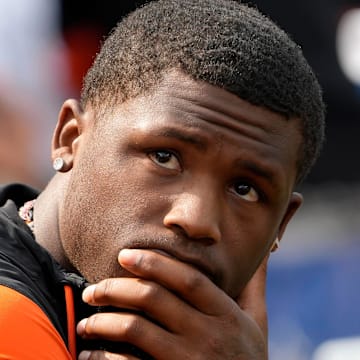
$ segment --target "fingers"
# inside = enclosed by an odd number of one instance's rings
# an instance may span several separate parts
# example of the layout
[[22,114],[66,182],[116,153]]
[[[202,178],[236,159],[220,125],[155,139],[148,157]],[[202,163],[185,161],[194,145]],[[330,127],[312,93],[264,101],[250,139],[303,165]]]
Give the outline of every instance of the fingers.
[[[126,343],[131,344],[158,360],[175,359],[186,359],[191,358],[211,360],[236,358],[237,359],[265,359],[266,346],[263,337],[258,328],[247,316],[241,316],[242,311],[238,308],[239,316],[223,317],[206,316],[205,320],[203,316],[185,316],[188,322],[187,326],[182,333],[174,334],[144,318],[140,313],[97,313],[79,323],[77,330],[79,335],[86,339],[99,338],[113,341],[115,343]],[[91,359],[102,359],[103,353],[97,352]],[[122,349],[116,349],[112,351],[124,354]]]
[[205,275],[193,266],[148,250],[127,249],[121,251],[119,255],[119,261],[121,266],[130,272],[138,276],[158,283],[169,290],[174,292],[180,297],[188,302],[195,308],[206,314],[211,315],[223,314],[225,309],[231,306],[232,300]]
[[[123,278],[107,279],[84,290],[83,297],[84,301],[92,305],[110,305],[115,308],[113,312],[97,313],[79,322],[77,330],[79,335],[86,339],[96,338],[113,342],[130,344],[158,360],[167,360],[170,354],[172,359],[194,358],[212,360],[221,358],[266,359],[266,337],[251,316],[256,315],[264,330],[265,323],[260,311],[266,311],[264,296],[265,295],[266,265],[256,273],[239,299],[238,304],[219,288],[205,275],[193,266],[150,250],[132,250],[122,251],[119,256],[120,265],[134,275],[134,278]],[[94,351],[89,359],[105,359],[109,355],[104,352]],[[110,359],[125,359],[112,354]],[[113,352],[118,352],[127,358],[122,349]],[[260,295],[261,299],[253,299]],[[136,359],[137,354],[133,353]],[[255,304],[250,303],[255,300]]]
[[104,344],[104,348],[118,353],[123,354],[131,352],[133,357],[141,351],[136,349],[144,349],[145,352],[151,355],[159,355],[161,340],[165,338],[169,339],[173,336],[159,326],[153,323],[137,313],[132,313],[120,312],[118,313],[97,313],[86,319],[81,320],[78,324],[77,329],[77,333],[84,339],[98,339],[107,340],[112,342],[110,349]]
[[83,293],[83,297],[84,301],[91,305],[102,306],[110,305],[119,309],[134,310],[155,321],[165,328],[173,332],[180,332],[186,326],[188,317],[195,316],[196,310],[187,303],[183,301],[172,292],[155,282],[136,278],[112,278],[101,281],[99,284],[89,286]]
[[91,351],[93,352],[87,351],[82,351],[79,355],[78,360],[140,360],[140,358],[129,355],[114,354],[109,352],[103,351]]
[[262,331],[265,337],[267,338],[268,330],[267,314],[266,299],[266,289],[267,267],[269,256],[268,254],[262,262],[246,286],[237,300],[238,304],[248,315],[254,319]]
[[127,270],[142,278],[112,278],[104,280],[95,285],[89,286],[83,293],[83,300],[91,305],[100,306],[110,305],[120,309],[129,309],[139,311],[158,323],[163,327],[174,333],[180,333],[188,327],[188,318],[204,321],[206,315],[217,315],[221,316],[237,311],[237,304],[203,274],[193,267],[152,251],[139,250],[130,250],[131,259],[120,256],[121,265]]

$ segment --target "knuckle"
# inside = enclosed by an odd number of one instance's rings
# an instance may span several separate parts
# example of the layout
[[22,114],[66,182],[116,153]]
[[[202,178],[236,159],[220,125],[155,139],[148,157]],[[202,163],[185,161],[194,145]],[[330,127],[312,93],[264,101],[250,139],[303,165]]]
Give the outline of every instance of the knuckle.
[[221,336],[217,336],[214,334],[208,338],[207,345],[208,348],[212,354],[216,354],[219,355],[223,353],[224,348],[224,344],[223,340]]
[[155,268],[156,268],[157,263],[156,259],[156,255],[154,255],[152,251],[147,251],[149,252],[144,252],[144,254],[140,257],[138,265],[143,269],[147,271],[149,271]]
[[142,330],[141,323],[140,319],[136,316],[135,315],[133,316],[128,316],[126,320],[124,320],[123,325],[123,329],[125,341],[131,341],[134,339],[136,339],[142,335]]
[[184,291],[188,293],[195,292],[193,291],[198,291],[204,283],[204,274],[203,276],[200,272],[194,271],[189,274],[189,275],[185,277],[183,284]]
[[106,300],[107,299],[111,298],[112,295],[114,291],[115,286],[115,282],[114,279],[106,279],[100,282],[99,285],[101,285],[97,287],[96,292],[97,297],[100,297]]
[[218,319],[222,322],[220,323],[223,327],[228,328],[236,327],[237,326],[241,326],[241,321],[239,317],[239,308],[234,304],[233,308],[232,308],[220,319]]
[[88,336],[92,336],[90,335],[94,334],[96,328],[98,323],[98,318],[97,314],[94,314],[87,319],[85,327],[85,334]]
[[142,286],[139,290],[138,298],[140,299],[143,304],[151,304],[155,302],[155,304],[160,297],[161,297],[162,291],[161,287],[157,284],[152,282],[153,283],[147,283]]

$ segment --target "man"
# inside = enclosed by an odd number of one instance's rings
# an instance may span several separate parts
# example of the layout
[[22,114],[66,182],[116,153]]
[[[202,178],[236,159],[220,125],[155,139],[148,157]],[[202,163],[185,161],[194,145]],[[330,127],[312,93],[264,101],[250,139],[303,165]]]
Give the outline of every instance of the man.
[[253,8],[228,0],[160,0],[137,10],[120,23],[105,43],[85,79],[81,101],[67,100],[61,109],[52,144],[52,157],[57,173],[40,195],[21,185],[10,185],[2,189],[1,232],[1,292],[0,329],[3,340],[0,349],[4,357],[27,359],[57,358],[106,359],[266,359],[266,312],[264,303],[265,269],[267,256],[281,238],[289,221],[303,201],[294,188],[306,175],[318,156],[323,139],[324,113],[320,87],[301,51],[284,32]]

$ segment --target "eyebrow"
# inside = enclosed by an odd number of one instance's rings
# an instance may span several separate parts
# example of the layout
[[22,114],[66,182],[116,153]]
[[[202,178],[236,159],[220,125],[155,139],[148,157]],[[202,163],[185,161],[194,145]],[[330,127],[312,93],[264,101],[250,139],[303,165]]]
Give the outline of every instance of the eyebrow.
[[[208,148],[208,144],[206,140],[201,138],[201,137],[189,134],[177,129],[169,127],[170,128],[164,128],[154,131],[153,135],[161,137],[161,136],[166,137],[174,138],[178,140],[195,146],[200,150],[204,151]],[[276,183],[274,171],[268,170],[252,161],[240,158],[236,160],[236,166],[240,168],[245,169],[259,177],[263,178],[268,182],[272,184]]]
[[254,162],[242,159],[240,159],[236,161],[236,165],[242,168],[244,168],[253,173],[257,176],[263,178],[272,184],[276,183],[275,182],[275,175],[273,171],[269,171],[261,167],[254,163]]
[[208,145],[205,139],[202,139],[198,136],[188,134],[180,130],[178,130],[174,128],[164,128],[154,132],[154,136],[159,136],[173,138],[186,143],[193,145],[200,150],[205,151],[208,147]]

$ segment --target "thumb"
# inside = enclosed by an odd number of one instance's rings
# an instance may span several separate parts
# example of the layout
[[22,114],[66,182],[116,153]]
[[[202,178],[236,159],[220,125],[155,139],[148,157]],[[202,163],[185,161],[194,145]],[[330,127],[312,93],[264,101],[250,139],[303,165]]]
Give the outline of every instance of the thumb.
[[268,322],[267,318],[266,295],[266,289],[267,267],[269,255],[267,255],[262,262],[238,298],[237,302],[241,309],[245,311],[259,326],[267,342],[268,334]]

